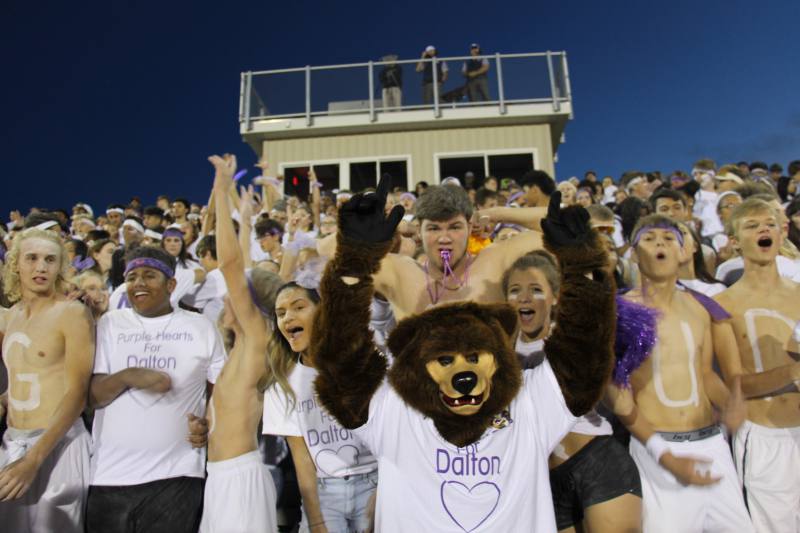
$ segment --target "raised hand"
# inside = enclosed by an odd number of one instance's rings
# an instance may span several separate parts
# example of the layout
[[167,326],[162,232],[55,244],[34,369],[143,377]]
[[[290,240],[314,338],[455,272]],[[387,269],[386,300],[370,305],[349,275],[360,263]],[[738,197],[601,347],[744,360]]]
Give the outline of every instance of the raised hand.
[[242,219],[252,217],[254,206],[254,198],[255,194],[253,186],[251,185],[247,187],[240,187],[240,203],[238,211]]
[[353,240],[368,243],[384,243],[393,239],[395,231],[405,212],[404,208],[400,205],[395,205],[387,216],[384,211],[387,197],[391,186],[391,178],[388,174],[384,174],[381,179],[376,192],[367,194],[359,193],[355,195],[342,206],[339,212],[339,228],[343,236]]
[[215,188],[226,192],[231,185],[233,177],[236,171],[237,165],[236,157],[230,154],[226,154],[223,156],[213,155],[208,158],[209,162],[214,166],[215,170],[214,186]]
[[561,198],[561,193],[557,191],[551,195],[546,218],[541,223],[542,229],[551,247],[558,248],[579,245],[587,241],[591,232],[590,217],[588,213],[582,206],[572,206],[562,209],[560,208]]

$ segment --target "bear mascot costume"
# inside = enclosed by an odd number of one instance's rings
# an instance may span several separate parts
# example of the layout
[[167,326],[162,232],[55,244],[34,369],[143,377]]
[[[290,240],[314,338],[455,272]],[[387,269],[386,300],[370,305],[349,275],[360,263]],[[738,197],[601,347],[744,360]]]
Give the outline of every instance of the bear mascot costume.
[[517,315],[509,305],[465,302],[439,306],[400,321],[387,340],[394,361],[387,371],[387,358],[376,349],[369,326],[370,304],[374,292],[372,276],[392,246],[395,229],[404,214],[400,205],[385,216],[384,207],[389,184],[384,176],[375,194],[356,194],[340,211],[336,256],[327,265],[320,287],[321,300],[311,341],[311,358],[319,373],[315,383],[318,397],[326,410],[367,445],[380,462],[375,524],[377,532],[506,532],[556,531],[549,485],[548,456],[580,416],[596,405],[610,376],[614,361],[615,289],[613,281],[603,270],[608,257],[596,231],[590,228],[588,214],[582,207],[559,208],[560,194],[554,193],[543,227],[545,246],[558,260],[562,279],[554,332],[545,343],[546,360],[534,369],[522,370],[511,341],[517,326]]

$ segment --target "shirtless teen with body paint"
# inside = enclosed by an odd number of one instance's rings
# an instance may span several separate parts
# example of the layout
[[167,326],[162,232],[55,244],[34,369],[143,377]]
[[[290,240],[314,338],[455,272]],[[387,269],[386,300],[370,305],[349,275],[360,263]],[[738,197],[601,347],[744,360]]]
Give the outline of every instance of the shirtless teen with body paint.
[[640,220],[634,230],[631,244],[642,275],[642,287],[628,293],[625,298],[659,311],[656,344],[647,360],[631,374],[631,390],[610,386],[613,408],[632,433],[630,451],[640,471],[643,496],[643,531],[754,531],[745,507],[728,446],[715,419],[714,408],[723,412],[723,419],[733,431],[744,417],[740,395],[730,393],[712,367],[711,319],[708,311],[692,295],[676,286],[682,252],[682,235],[676,223],[662,215],[651,215]]
[[793,331],[800,320],[800,285],[778,275],[776,259],[783,240],[779,213],[768,203],[758,199],[748,199],[734,209],[728,229],[731,244],[740,251],[744,261],[744,274],[740,280],[716,298],[731,314],[733,318],[720,326],[722,335],[733,342],[720,361],[726,380],[740,375],[743,392],[747,399],[748,419],[739,430],[734,441],[734,454],[740,479],[744,486],[746,502],[758,531],[781,532],[800,532],[800,479],[797,474],[800,463],[800,352],[797,338],[793,338]]
[[86,403],[94,350],[93,322],[90,311],[80,303],[66,300],[64,293],[65,254],[59,238],[52,233],[30,228],[18,236],[9,255],[5,273],[5,288],[10,297],[20,301],[7,313],[2,355],[8,372],[9,385],[0,402],[0,417],[5,411],[9,428],[5,433],[0,454],[0,522],[4,530],[42,532],[82,532],[84,527],[84,511],[89,478],[89,436],[80,417]]

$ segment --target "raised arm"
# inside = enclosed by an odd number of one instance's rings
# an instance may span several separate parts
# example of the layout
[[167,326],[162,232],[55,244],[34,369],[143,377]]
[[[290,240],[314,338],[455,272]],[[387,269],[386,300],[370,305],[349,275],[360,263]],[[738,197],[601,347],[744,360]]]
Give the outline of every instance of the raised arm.
[[252,268],[253,264],[250,251],[251,243],[252,221],[255,192],[253,186],[251,185],[246,188],[241,186],[241,201],[239,207],[240,220],[239,225],[238,242],[239,246],[238,251],[240,251],[244,269]]
[[560,269],[561,281],[555,331],[545,342],[545,353],[561,387],[567,406],[574,415],[579,416],[589,411],[599,400],[611,374],[614,360],[613,346],[615,337],[616,319],[615,288],[613,280],[605,271],[607,255],[598,233],[590,227],[588,213],[581,207],[569,207],[560,211],[560,193],[556,192],[551,197],[548,216],[542,223],[546,248],[557,257]]
[[547,209],[543,207],[525,207],[521,208],[505,207],[491,207],[493,208],[484,209],[477,212],[478,219],[487,218],[493,223],[507,223],[520,225],[535,230],[541,231],[541,221],[547,214]]
[[321,217],[321,198],[320,191],[321,183],[319,182],[312,167],[309,171],[309,183],[312,201],[311,203],[313,227],[319,230]]
[[311,343],[312,361],[319,374],[315,382],[318,397],[322,404],[345,428],[351,429],[362,426],[367,420],[370,400],[384,378],[386,371],[386,360],[376,349],[369,326],[371,301],[374,292],[372,276],[380,268],[381,260],[391,248],[394,232],[403,215],[403,206],[395,206],[387,218],[383,213],[390,180],[382,179],[375,194],[357,194],[342,207],[339,216],[339,228],[336,255],[327,265],[320,287],[321,302],[318,307]]
[[[263,317],[253,302],[251,297],[245,272],[244,260],[239,246],[234,228],[228,203],[220,201],[216,205],[216,234],[218,266],[224,277],[228,294],[233,311],[246,336],[263,336],[266,344],[266,334]],[[223,197],[229,187],[236,169],[236,157],[231,155],[224,158],[217,156],[210,156],[209,160],[215,168],[214,188],[215,194]]]

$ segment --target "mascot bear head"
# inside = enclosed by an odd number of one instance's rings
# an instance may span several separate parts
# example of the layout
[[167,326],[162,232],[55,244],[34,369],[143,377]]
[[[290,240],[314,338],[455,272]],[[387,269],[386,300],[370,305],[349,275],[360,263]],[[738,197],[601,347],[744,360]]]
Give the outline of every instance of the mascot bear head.
[[478,440],[497,415],[507,408],[520,389],[522,380],[521,368],[510,339],[517,327],[517,314],[510,306],[503,304],[488,305],[466,302],[441,306],[405,319],[399,323],[389,336],[388,346],[395,358],[388,375],[391,384],[407,404],[433,420],[441,436],[457,446],[464,446]]

